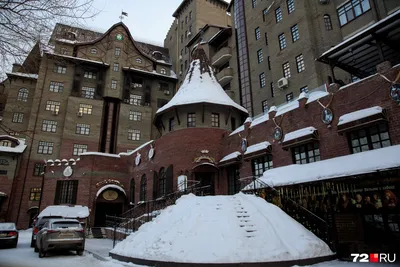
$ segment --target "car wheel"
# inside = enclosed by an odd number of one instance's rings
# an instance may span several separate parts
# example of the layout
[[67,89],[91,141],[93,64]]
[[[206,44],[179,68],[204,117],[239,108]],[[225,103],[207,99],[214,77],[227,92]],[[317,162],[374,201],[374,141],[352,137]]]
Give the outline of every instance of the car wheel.
[[39,258],[44,258],[46,255],[46,253],[43,248],[42,243],[39,249]]
[[77,250],[77,255],[82,256],[84,251],[85,250]]
[[31,248],[35,247],[35,239],[34,241],[32,237],[30,246]]
[[15,248],[17,247],[18,243],[18,238],[14,243],[12,247]]
[[37,246],[35,244],[34,246],[34,252],[37,252],[35,253],[39,252],[39,250]]

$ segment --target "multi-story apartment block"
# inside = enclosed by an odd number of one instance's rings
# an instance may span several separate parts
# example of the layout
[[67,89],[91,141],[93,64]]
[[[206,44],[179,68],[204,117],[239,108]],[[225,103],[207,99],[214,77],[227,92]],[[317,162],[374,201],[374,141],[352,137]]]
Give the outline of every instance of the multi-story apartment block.
[[[9,220],[18,221],[19,214],[25,214],[30,207],[38,206],[38,198],[30,199],[29,195],[33,189],[40,188],[44,160],[50,157],[67,160],[74,158],[87,151],[95,151],[113,154],[133,149],[150,140],[157,138],[160,134],[152,122],[154,115],[158,108],[167,103],[175,93],[176,83],[176,75],[171,69],[168,49],[138,42],[133,39],[127,27],[122,23],[117,23],[103,34],[59,24],[55,28],[48,47],[40,49],[38,44],[26,60],[40,63],[34,68],[24,68],[16,64],[3,83],[8,98],[0,130],[4,134],[25,139],[27,147],[22,159],[20,170],[13,183],[14,199],[20,199],[9,205]],[[27,220],[26,216],[21,215],[21,220]],[[36,57],[41,61],[31,60]]]
[[337,70],[333,76],[328,65],[315,61],[319,56],[328,49],[394,12],[400,7],[400,2],[393,0],[378,1],[372,0],[358,0],[354,1],[332,0],[309,1],[305,0],[282,0],[276,1],[248,0],[232,0],[228,8],[232,15],[234,29],[232,32],[235,39],[234,55],[237,56],[239,88],[241,104],[253,115],[265,112],[269,107],[294,100],[302,92],[306,92],[327,83],[338,82],[343,84],[351,82],[356,78],[342,70]]
[[231,25],[231,19],[226,10],[228,6],[227,2],[223,0],[183,0],[182,2],[173,14],[174,20],[170,28],[164,41],[164,46],[169,49],[173,70],[178,74],[178,86],[181,85],[185,77],[185,75],[190,63],[190,55],[189,50],[185,45],[207,24],[217,25],[224,27]]

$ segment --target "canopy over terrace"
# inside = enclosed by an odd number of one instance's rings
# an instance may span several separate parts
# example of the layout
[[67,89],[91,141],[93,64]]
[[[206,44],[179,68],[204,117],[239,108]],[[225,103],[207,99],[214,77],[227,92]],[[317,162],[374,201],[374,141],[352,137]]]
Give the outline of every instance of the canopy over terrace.
[[400,63],[400,46],[398,45],[400,42],[400,9],[392,14],[340,43],[322,54],[317,60],[330,65],[332,72],[332,78],[335,80],[333,69],[334,67],[338,67],[359,78],[363,78],[376,73],[376,65],[385,61],[390,61],[394,65]]

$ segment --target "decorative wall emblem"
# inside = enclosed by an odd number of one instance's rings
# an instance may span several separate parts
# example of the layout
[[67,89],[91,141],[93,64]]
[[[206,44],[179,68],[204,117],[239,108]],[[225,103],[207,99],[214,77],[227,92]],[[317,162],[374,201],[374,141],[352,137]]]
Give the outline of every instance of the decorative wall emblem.
[[400,84],[396,83],[392,84],[392,85],[389,90],[390,90],[390,95],[391,99],[395,101],[400,104]]
[[151,147],[149,151],[148,156],[149,160],[150,160],[154,157],[155,151],[152,145],[151,146]]
[[64,169],[63,174],[65,177],[70,177],[73,173],[73,168],[72,170],[71,166],[68,166]]
[[209,152],[209,150],[201,150],[201,153],[204,154],[208,154]]
[[120,186],[122,188],[124,188],[123,184],[121,184],[118,180],[110,179],[106,179],[108,180],[101,181],[97,183],[96,184],[96,188],[102,187],[102,186],[110,184],[114,184]]
[[276,141],[280,141],[283,137],[283,132],[281,127],[277,126],[276,126],[273,133],[273,139]]
[[105,191],[104,191],[102,195],[105,200],[112,201],[118,198],[119,193],[113,190],[107,190]]
[[323,123],[328,125],[332,123],[333,119],[333,112],[328,108],[324,108],[322,114],[322,119]]
[[200,156],[196,158],[195,158],[193,162],[194,163],[199,163],[203,160],[205,160],[209,161],[209,162],[214,164],[216,163],[214,158],[207,156]]
[[116,40],[121,41],[122,41],[124,37],[123,34],[119,33],[116,35]]
[[137,153],[137,155],[135,159],[135,163],[137,167],[140,163],[141,161],[141,154]]
[[241,143],[241,148],[243,152],[246,152],[247,148],[247,139],[246,138],[242,138]]

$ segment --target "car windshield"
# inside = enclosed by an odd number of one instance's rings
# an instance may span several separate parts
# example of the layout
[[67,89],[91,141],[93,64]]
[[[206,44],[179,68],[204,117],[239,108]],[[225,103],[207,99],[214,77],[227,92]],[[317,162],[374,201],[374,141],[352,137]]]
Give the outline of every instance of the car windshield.
[[13,223],[0,223],[0,230],[15,230],[16,228],[15,229],[15,224]]
[[58,221],[60,222],[55,222],[52,224],[52,228],[54,229],[61,228],[81,228],[81,226],[79,222],[69,221]]

